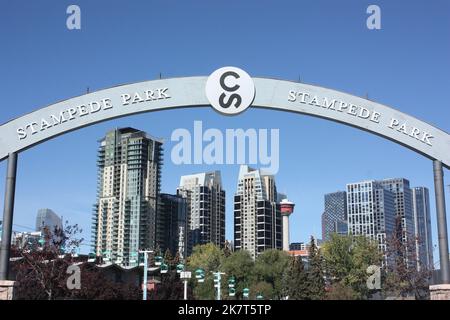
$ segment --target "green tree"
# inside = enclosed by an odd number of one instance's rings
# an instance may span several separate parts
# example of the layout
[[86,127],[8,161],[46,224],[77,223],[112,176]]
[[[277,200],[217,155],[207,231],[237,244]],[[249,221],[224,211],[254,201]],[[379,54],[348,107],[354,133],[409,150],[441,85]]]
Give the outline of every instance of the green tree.
[[255,282],[265,282],[271,285],[273,289],[272,297],[264,297],[267,298],[281,299],[283,296],[282,275],[289,262],[289,257],[287,253],[280,250],[273,249],[265,251],[258,256],[255,262],[254,272],[255,274]]
[[328,280],[333,283],[337,283],[342,281],[346,284],[346,279],[353,267],[353,262],[352,257],[351,250],[353,243],[351,236],[343,236],[336,234],[332,234],[330,240],[326,242],[322,247],[322,251],[324,259],[326,273]]
[[328,292],[326,294],[326,300],[354,300],[357,295],[357,293],[349,286],[344,285],[342,282],[337,282],[330,287]]
[[348,282],[354,291],[358,293],[358,298],[362,298],[365,299],[370,297],[371,292],[367,286],[367,282],[369,275],[367,272],[368,266],[374,265],[381,268],[382,264],[382,258],[383,256],[378,247],[378,242],[370,239],[364,236],[358,236],[353,238],[353,246],[351,251],[352,257],[352,269],[348,278]]
[[309,298],[313,300],[320,300],[324,298],[325,294],[325,284],[323,268],[323,263],[322,256],[319,249],[317,248],[316,243],[314,237],[311,237],[310,245],[309,250],[309,267],[307,273],[308,284],[309,292]]
[[222,271],[218,269],[220,267],[224,256],[222,250],[218,247],[211,243],[203,245],[199,245],[195,247],[192,254],[188,259],[187,265],[189,270],[195,271],[200,268],[205,271],[205,281],[199,284],[195,278],[191,279],[190,283],[193,288],[194,297],[197,299],[206,300],[211,300],[215,299],[215,290],[213,282],[213,276],[211,272]]
[[[327,279],[331,286],[331,290],[337,290],[347,296],[352,293],[354,294],[354,299],[367,299],[371,293],[367,287],[367,278],[368,280],[367,268],[372,265],[381,266],[382,256],[379,251],[377,242],[373,241],[366,237],[362,236],[341,235],[333,234],[330,240],[323,245],[323,255]],[[343,287],[350,288],[344,292]]]
[[250,292],[249,299],[255,299],[258,294],[262,295],[264,300],[267,300],[274,296],[274,290],[272,284],[268,283],[264,281],[259,281],[261,282],[256,282],[249,286]]
[[230,277],[234,277],[236,281],[235,287],[236,291],[235,299],[239,299],[242,298],[242,290],[247,287],[248,289],[254,281],[254,262],[249,252],[245,250],[240,250],[232,253],[228,256],[224,256],[220,269],[221,272],[227,273],[223,276],[222,285],[222,290],[225,297],[228,290],[228,280]]
[[301,257],[290,257],[289,263],[283,274],[282,282],[283,290],[283,296],[287,297],[291,300],[304,300],[309,298],[308,277]]
[[[184,285],[176,271],[173,269],[165,274],[161,274],[160,279],[161,283],[158,285],[157,290],[152,290],[148,293],[149,297],[149,300],[182,300],[184,296]],[[190,287],[188,285],[188,298],[192,297],[192,292]]]

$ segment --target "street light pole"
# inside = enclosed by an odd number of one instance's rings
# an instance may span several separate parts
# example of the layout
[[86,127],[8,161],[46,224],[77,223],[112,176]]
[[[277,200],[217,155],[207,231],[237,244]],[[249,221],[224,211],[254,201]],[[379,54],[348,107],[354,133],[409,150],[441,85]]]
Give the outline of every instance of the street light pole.
[[221,289],[220,272],[219,275],[219,279],[217,291],[217,300],[221,300]]
[[144,252],[144,267],[143,284],[144,284],[143,289],[143,300],[147,301],[147,294],[148,272],[147,274],[148,268],[148,256],[147,252]]
[[214,276],[214,285],[217,289],[217,295],[216,300],[221,300],[221,275],[224,275],[225,273],[219,271],[217,272],[212,272]]
[[139,252],[144,254],[144,263],[143,286],[143,300],[146,301],[147,299],[147,292],[148,274],[148,253],[153,253],[153,251],[151,250],[141,250],[143,251],[139,251]]
[[188,298],[187,296],[188,280],[191,278],[192,274],[190,271],[182,271],[180,274],[180,279],[183,280],[184,284],[184,300],[187,300]]

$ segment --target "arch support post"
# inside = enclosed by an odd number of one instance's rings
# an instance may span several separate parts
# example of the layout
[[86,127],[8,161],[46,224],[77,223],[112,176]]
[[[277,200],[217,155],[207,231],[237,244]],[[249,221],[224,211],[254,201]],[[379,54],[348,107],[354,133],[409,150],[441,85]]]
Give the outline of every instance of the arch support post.
[[17,165],[17,153],[10,153],[8,156],[5,195],[4,208],[2,226],[2,240],[0,250],[0,282],[4,280],[8,280],[9,263],[10,257],[10,253],[12,230],[14,206],[15,192],[16,179]]
[[448,241],[447,224],[445,202],[444,177],[442,164],[443,163],[437,160],[433,160],[434,183],[435,195],[437,220],[438,234],[439,250],[440,264],[441,284],[450,284],[449,248]]

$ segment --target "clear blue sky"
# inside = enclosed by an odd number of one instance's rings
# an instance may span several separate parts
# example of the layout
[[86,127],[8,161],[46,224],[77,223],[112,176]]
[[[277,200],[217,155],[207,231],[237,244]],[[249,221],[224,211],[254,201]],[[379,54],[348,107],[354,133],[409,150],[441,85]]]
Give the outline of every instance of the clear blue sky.
[[[54,102],[84,93],[88,85],[92,91],[124,83],[153,79],[161,72],[164,77],[207,75],[219,67],[230,65],[242,68],[252,75],[304,81],[362,96],[368,93],[370,98],[427,121],[446,131],[450,131],[450,104],[448,100],[450,67],[450,2],[446,0],[384,1],[347,0],[343,1],[229,1],[25,1],[3,1],[0,16],[0,123]],[[346,183],[369,179],[407,177],[413,186],[427,186],[434,196],[431,161],[389,141],[352,128],[319,119],[266,110],[250,110],[237,117],[222,117],[209,108],[159,112],[129,117],[85,128],[57,138],[20,154],[14,224],[33,227],[38,208],[48,207],[84,228],[86,239],[90,241],[90,223],[92,208],[96,195],[96,161],[97,139],[112,127],[132,126],[168,140],[163,173],[162,192],[174,193],[181,175],[215,169],[221,170],[227,195],[227,238],[232,239],[232,196],[236,188],[238,166],[174,166],[170,160],[170,133],[177,128],[193,128],[193,120],[203,120],[206,127],[224,128],[280,128],[281,150],[281,168],[276,178],[279,190],[287,193],[297,205],[292,220],[291,241],[306,241],[311,234],[320,236],[324,193],[345,189]],[[366,10],[369,4],[378,4],[382,10],[382,31],[371,31],[366,28]],[[81,7],[82,28],[79,32],[66,30],[66,7],[75,3]],[[3,208],[4,179],[6,166],[4,161],[0,166],[0,208]],[[432,197],[433,236],[436,241],[436,222]]]

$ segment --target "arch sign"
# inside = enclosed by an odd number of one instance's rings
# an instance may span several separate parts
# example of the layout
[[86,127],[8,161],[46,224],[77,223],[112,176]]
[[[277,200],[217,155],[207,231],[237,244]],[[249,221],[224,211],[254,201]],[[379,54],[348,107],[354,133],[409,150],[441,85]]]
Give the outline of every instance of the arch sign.
[[301,83],[263,78],[252,78],[242,69],[231,67],[226,67],[215,71],[208,77],[187,77],[147,81],[113,87],[66,100],[45,107],[8,122],[0,126],[0,161],[6,159],[9,154],[16,153],[55,137],[92,124],[124,116],[147,112],[176,108],[194,107],[210,105],[220,113],[228,116],[238,114],[250,107],[267,108],[309,115],[338,122],[355,127],[386,138],[413,150],[431,159],[440,161],[446,168],[450,169],[450,135],[442,130],[399,111],[375,102],[338,91]]

